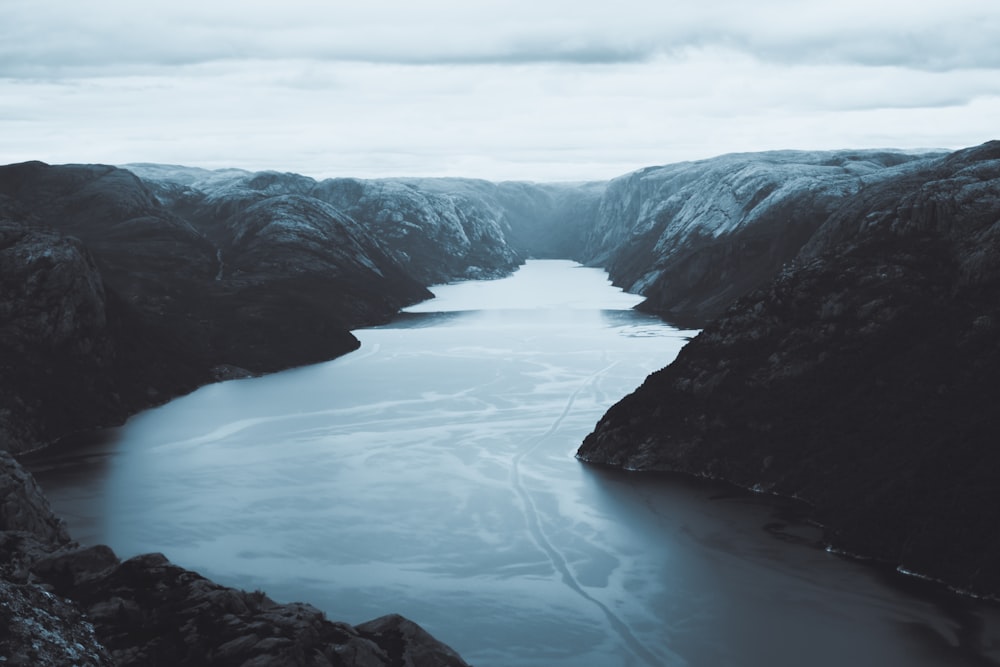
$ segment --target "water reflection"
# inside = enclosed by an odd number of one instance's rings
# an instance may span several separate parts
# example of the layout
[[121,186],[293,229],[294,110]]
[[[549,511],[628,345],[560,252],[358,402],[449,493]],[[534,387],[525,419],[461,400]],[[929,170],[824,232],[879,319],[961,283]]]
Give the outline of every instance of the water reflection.
[[[511,280],[443,286],[439,299],[422,304],[389,326],[360,331],[361,350],[335,361],[257,379],[216,384],[135,418],[96,453],[100,466],[41,470],[42,482],[60,512],[72,507],[75,534],[110,544],[123,556],[154,550],[230,585],[265,589],[275,598],[308,600],[334,617],[357,623],[393,610],[414,618],[477,665],[595,665],[895,665],[977,664],[982,658],[959,647],[963,629],[994,618],[973,604],[944,610],[933,599],[901,593],[874,571],[807,545],[814,536],[785,509],[722,487],[595,469],[573,459],[574,450],[608,406],[638,385],[647,373],[669,362],[690,335],[629,309],[638,299],[610,287],[603,273],[562,262],[532,262]],[[991,629],[979,641],[994,641]]]

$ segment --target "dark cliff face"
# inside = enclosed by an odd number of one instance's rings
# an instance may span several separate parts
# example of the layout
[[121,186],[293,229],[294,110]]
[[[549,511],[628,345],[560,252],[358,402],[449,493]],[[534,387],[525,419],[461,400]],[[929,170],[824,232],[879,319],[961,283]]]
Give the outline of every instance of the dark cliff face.
[[259,591],[251,593],[224,587],[169,562],[162,555],[148,554],[121,562],[107,546],[82,547],[69,539],[63,523],[53,515],[32,477],[10,456],[0,450],[0,623],[0,656],[6,664],[40,667],[127,665],[141,666],[202,667],[252,664],[381,667],[404,664],[462,667],[467,664],[451,649],[433,638],[415,623],[397,615],[386,616],[358,626],[330,621],[317,609],[302,603],[278,604]]
[[649,168],[612,180],[600,202],[595,223],[587,235],[585,253],[588,262],[606,267],[616,285],[648,298],[641,308],[686,326],[703,326],[736,299],[773,277],[792,258],[837,207],[885,170],[920,159],[902,154],[871,151],[812,152],[784,151],[765,153],[729,155],[702,161]]
[[836,546],[878,558],[973,591],[1000,594],[1000,546],[993,509],[1000,504],[997,393],[995,382],[1000,364],[1000,142],[995,142],[871,181],[836,209],[795,261],[773,281],[739,301],[693,340],[670,366],[650,376],[638,390],[611,409],[580,448],[580,459],[636,469],[676,470],[809,500]]
[[80,240],[34,224],[0,220],[0,288],[4,297],[0,310],[0,448],[16,452],[48,442],[76,430],[118,422],[143,407],[189,390],[209,379],[207,369],[185,346],[106,285],[95,259]]

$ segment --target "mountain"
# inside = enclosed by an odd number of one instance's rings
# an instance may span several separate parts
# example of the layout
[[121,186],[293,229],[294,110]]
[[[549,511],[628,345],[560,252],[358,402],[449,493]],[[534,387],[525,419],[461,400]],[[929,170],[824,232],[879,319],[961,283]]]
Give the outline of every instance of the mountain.
[[927,157],[882,151],[842,151],[828,152],[780,151],[731,155],[640,170],[611,181],[599,203],[594,223],[587,231],[584,254],[588,263],[606,268],[615,284],[647,298],[641,308],[684,326],[701,327],[723,312],[730,303],[775,275],[796,254],[833,210],[888,168],[921,162]]
[[285,193],[244,206],[239,216],[208,218],[191,215],[191,201],[167,200],[161,191],[126,170],[100,165],[51,166],[36,162],[0,167],[0,282],[4,287],[0,333],[0,394],[5,409],[0,414],[0,446],[17,453],[76,431],[120,422],[134,412],[191,390],[218,377],[270,371],[328,359],[358,347],[349,329],[386,320],[403,306],[430,297],[429,292],[391,259],[361,225],[321,202]]
[[793,260],[775,278],[739,300],[701,332],[668,367],[651,375],[640,388],[610,409],[578,451],[581,460],[637,470],[674,470],[809,501],[835,548],[869,556],[973,592],[1000,595],[1000,543],[994,510],[1000,503],[1000,447],[996,381],[1000,365],[1000,141],[978,147],[871,173],[827,214]]

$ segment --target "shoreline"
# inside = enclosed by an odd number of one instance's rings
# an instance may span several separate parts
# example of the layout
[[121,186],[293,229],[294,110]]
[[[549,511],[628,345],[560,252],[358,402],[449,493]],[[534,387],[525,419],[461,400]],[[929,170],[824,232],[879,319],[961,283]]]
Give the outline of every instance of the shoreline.
[[[826,539],[829,533],[833,528],[810,517],[807,520],[809,524],[823,531],[824,539],[813,547],[847,560],[864,564],[884,573],[890,572],[902,581],[911,580],[918,581],[933,587],[936,591],[949,594],[961,599],[971,600],[984,603],[1000,609],[1000,596],[996,595],[977,593],[957,586],[945,580],[910,570],[900,563],[841,548]],[[690,481],[725,485],[747,496],[766,497],[785,503],[793,503],[807,507],[811,513],[818,509],[815,504],[804,498],[786,495],[763,489],[756,485],[749,487],[725,478],[716,477],[703,473],[695,473],[672,468],[654,469],[631,468],[587,459],[576,453],[575,458],[585,465],[629,475],[676,477]]]

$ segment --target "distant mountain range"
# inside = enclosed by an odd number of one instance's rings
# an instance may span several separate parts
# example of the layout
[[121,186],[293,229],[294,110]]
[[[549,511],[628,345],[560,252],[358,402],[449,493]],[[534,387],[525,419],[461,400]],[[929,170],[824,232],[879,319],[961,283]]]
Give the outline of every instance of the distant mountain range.
[[124,167],[22,163],[0,168],[0,450],[24,452],[77,431],[120,422],[129,415],[215,380],[266,372],[332,358],[358,346],[350,329],[386,321],[401,307],[429,297],[428,285],[452,280],[504,276],[529,257],[568,258],[607,269],[616,285],[647,297],[640,307],[686,327],[705,328],[674,362],[609,411],[578,452],[582,460],[634,469],[677,470],[809,501],[835,548],[864,554],[980,594],[1000,595],[1000,533],[995,528],[1000,500],[1000,393],[994,380],[1000,373],[1000,141],[952,153],[914,154],[888,151],[784,152],[742,154],[640,170],[605,183],[547,184],[450,179],[317,180],[294,174],[139,164]]

